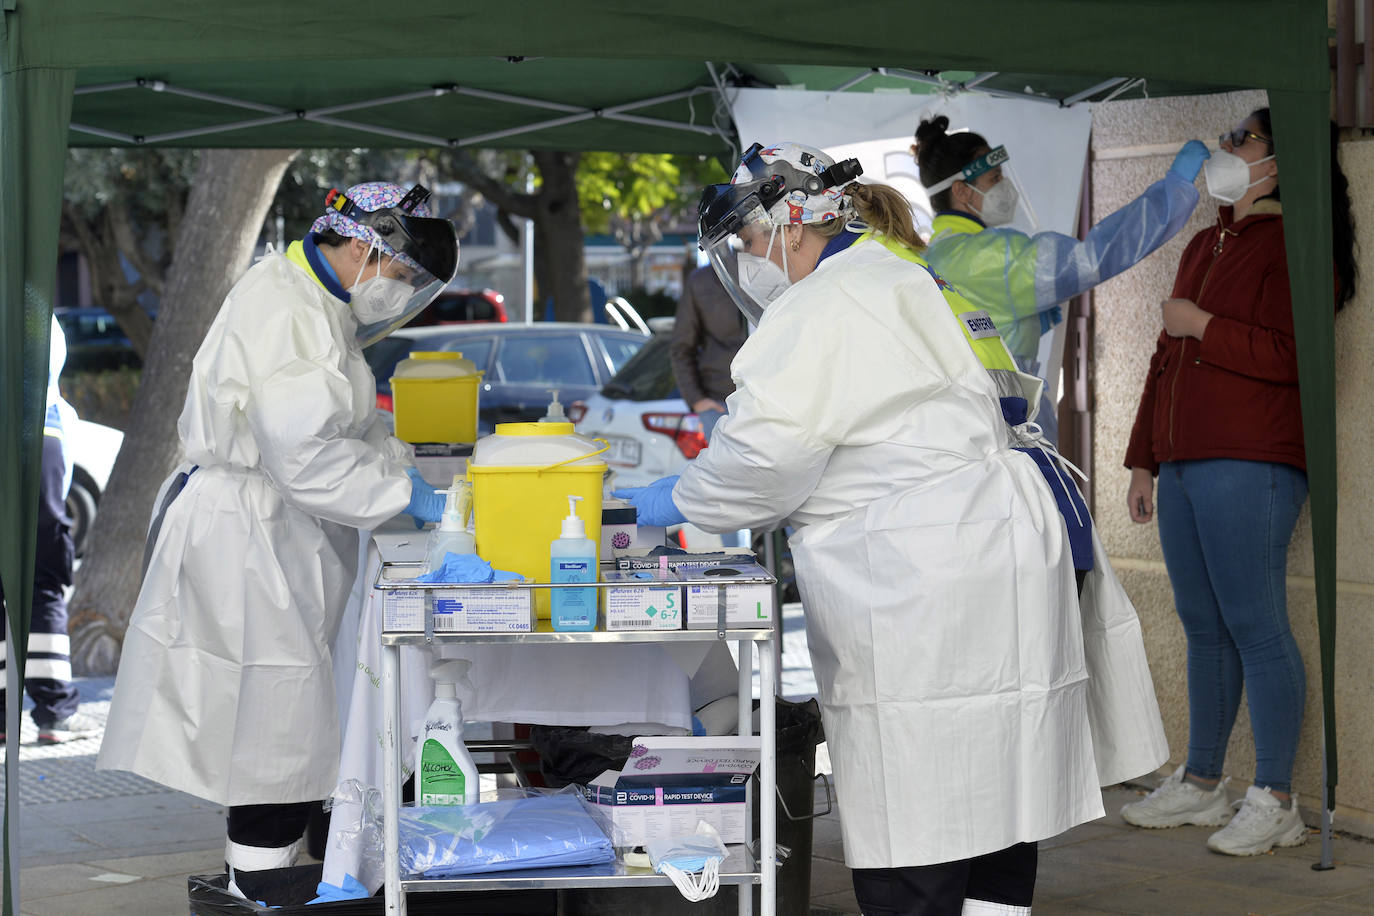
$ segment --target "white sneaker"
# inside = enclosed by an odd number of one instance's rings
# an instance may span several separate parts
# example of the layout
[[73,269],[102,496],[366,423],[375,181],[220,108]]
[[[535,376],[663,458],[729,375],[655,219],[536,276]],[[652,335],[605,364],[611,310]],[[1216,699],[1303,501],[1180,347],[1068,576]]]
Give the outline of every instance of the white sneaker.
[[1217,826],[1227,823],[1231,811],[1226,792],[1226,780],[1219,781],[1215,789],[1208,791],[1183,779],[1185,767],[1181,766],[1156,789],[1140,800],[1123,806],[1120,813],[1127,823],[1146,828],[1166,828],[1187,825]]
[[1275,846],[1287,847],[1301,845],[1307,840],[1308,831],[1300,816],[1294,795],[1291,807],[1286,807],[1266,788],[1250,786],[1244,800],[1238,803],[1239,811],[1224,828],[1211,835],[1207,843],[1208,848],[1216,852],[1236,856],[1251,856],[1265,853]]
[[80,712],[76,712],[66,718],[51,725],[38,726],[37,740],[39,744],[51,745],[79,739],[100,736],[103,732],[104,726],[99,720]]

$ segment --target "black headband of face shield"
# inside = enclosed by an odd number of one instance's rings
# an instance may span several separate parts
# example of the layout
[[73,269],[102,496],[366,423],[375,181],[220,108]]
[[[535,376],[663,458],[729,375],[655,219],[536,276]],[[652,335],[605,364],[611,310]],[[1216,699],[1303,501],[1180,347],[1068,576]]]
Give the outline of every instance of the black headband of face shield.
[[406,255],[435,277],[447,281],[456,273],[458,249],[456,231],[449,219],[415,216],[413,211],[430,197],[430,192],[422,185],[414,185],[396,206],[369,211],[365,210],[337,189],[331,189],[326,198],[326,206],[370,229],[394,251]]
[[741,163],[755,180],[741,183],[712,185],[704,189],[698,211],[700,236],[703,242],[713,243],[723,236],[738,231],[745,217],[756,205],[766,211],[792,191],[801,190],[809,196],[819,194],[829,188],[848,183],[862,174],[862,167],[855,157],[836,163],[818,173],[797,169],[786,161],[765,162],[759,154],[764,147],[756,142],[744,154]]

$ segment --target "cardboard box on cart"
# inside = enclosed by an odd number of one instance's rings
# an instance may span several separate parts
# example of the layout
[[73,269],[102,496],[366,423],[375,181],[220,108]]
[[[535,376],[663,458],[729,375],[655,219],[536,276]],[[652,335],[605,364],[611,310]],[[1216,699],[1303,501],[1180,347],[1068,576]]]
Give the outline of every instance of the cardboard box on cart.
[[421,573],[420,564],[389,564],[382,569],[382,582],[394,583],[398,587],[381,589],[383,605],[383,630],[391,632],[424,632],[426,608],[432,608],[434,633],[530,632],[533,627],[531,592],[526,588],[475,588],[456,585],[439,588],[407,588],[403,585]]
[[698,820],[708,821],[720,834],[724,843],[744,843],[750,838],[745,836],[747,784],[759,761],[762,747],[759,737],[715,736],[711,737],[642,737],[634,739],[631,754],[622,771],[606,770],[583,789],[584,794],[610,822],[612,845],[623,847],[642,846],[652,841],[694,833]]
[[[753,553],[742,547],[717,552],[672,554],[667,557],[668,568],[685,580],[698,580],[696,584],[686,584],[685,592],[686,629],[714,629],[718,622],[718,588],[713,585],[701,584],[700,580],[720,581],[725,586],[732,579],[769,578],[768,571],[758,564]],[[775,602],[774,587],[770,582],[746,585],[736,585],[724,590],[727,626],[741,629],[768,628],[775,619]],[[657,569],[659,558],[640,551],[631,551],[616,559],[617,569],[630,571]]]

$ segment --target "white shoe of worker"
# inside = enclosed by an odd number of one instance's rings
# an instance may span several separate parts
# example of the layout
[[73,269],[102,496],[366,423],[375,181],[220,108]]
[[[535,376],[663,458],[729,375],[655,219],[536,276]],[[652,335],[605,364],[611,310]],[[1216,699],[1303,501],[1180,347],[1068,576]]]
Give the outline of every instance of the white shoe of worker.
[[45,745],[52,745],[85,738],[97,737],[103,733],[103,723],[93,717],[77,711],[64,719],[49,725],[39,725],[37,729],[37,743]]
[[1209,837],[1207,847],[1215,852],[1236,856],[1251,856],[1265,853],[1275,846],[1287,847],[1300,845],[1306,841],[1308,831],[1298,812],[1295,795],[1291,807],[1286,807],[1266,788],[1250,786],[1244,800],[1238,803],[1239,810],[1226,826]]
[[1166,828],[1187,825],[1217,826],[1227,823],[1231,811],[1226,792],[1226,780],[1219,781],[1216,787],[1209,791],[1183,779],[1185,767],[1181,765],[1165,782],[1141,800],[1123,806],[1120,813],[1127,823],[1146,828]]

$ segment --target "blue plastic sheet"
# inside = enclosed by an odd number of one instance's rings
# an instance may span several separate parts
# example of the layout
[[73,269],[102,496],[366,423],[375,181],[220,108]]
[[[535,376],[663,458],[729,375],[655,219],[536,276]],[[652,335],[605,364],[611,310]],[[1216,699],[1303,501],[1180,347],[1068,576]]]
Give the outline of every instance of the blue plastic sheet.
[[612,844],[575,794],[570,793],[466,805],[403,808],[399,819],[401,871],[407,875],[437,878],[502,871],[610,863],[615,859]]

